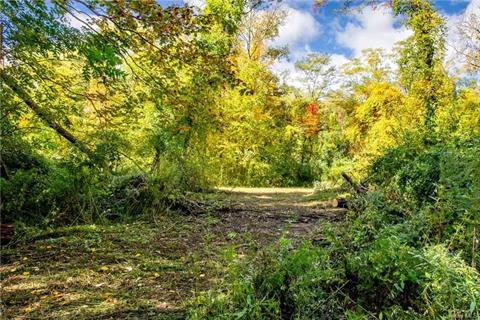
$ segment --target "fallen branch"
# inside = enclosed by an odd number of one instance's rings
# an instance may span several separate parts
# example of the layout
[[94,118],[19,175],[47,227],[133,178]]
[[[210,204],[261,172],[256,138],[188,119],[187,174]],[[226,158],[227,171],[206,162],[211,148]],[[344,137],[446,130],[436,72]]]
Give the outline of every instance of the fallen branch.
[[353,181],[353,179],[348,175],[344,172],[342,172],[341,175],[354,190],[357,194],[363,194],[367,192],[368,192],[368,188],[364,186]]
[[[352,188],[356,193],[360,195],[368,192],[368,188],[360,184],[355,182],[349,175],[342,171],[341,175]],[[336,204],[334,205],[338,208],[348,208],[348,200],[345,198],[340,197],[336,199],[335,198]]]

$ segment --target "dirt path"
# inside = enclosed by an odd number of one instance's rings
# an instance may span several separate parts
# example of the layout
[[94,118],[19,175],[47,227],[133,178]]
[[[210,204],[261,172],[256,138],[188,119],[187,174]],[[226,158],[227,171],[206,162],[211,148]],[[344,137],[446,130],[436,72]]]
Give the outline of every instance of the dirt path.
[[223,210],[219,211],[216,215],[223,223],[223,227],[238,232],[249,232],[256,235],[259,240],[269,240],[273,237],[277,237],[286,231],[292,237],[305,237],[314,230],[319,220],[335,221],[343,218],[345,210],[334,207],[331,199],[313,194],[314,189],[308,188],[219,188],[224,195],[224,200],[227,204]]
[[226,262],[223,257],[225,250],[234,250],[239,254],[254,254],[259,249],[275,241],[282,235],[293,239],[316,238],[317,227],[326,221],[335,221],[344,217],[344,211],[332,207],[328,199],[335,197],[336,192],[312,195],[312,189],[246,188],[221,189],[217,192],[200,196],[207,203],[215,204],[210,212],[198,215],[182,215],[178,213],[159,215],[154,222],[138,221],[131,223],[126,222],[109,225],[80,225],[48,231],[32,241],[2,250],[0,269],[1,289],[0,318],[15,319],[185,319],[185,304],[199,293],[219,284],[224,277]]

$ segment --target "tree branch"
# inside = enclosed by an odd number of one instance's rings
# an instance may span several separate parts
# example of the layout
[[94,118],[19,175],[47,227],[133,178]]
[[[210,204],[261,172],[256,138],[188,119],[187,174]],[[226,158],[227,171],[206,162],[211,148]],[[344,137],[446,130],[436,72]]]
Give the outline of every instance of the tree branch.
[[27,92],[20,86],[16,82],[14,78],[2,71],[0,74],[0,78],[24,103],[43,121],[59,135],[72,144],[85,154],[91,158],[94,158],[94,153],[91,149],[53,119],[52,115],[47,111],[43,109],[35,103]]

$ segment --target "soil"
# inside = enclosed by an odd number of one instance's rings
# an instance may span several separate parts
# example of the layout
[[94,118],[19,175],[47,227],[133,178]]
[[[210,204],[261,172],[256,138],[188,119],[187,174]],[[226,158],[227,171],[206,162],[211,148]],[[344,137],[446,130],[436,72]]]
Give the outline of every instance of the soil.
[[215,214],[221,222],[219,228],[230,231],[241,232],[251,232],[258,240],[267,242],[285,233],[294,238],[305,238],[315,231],[317,225],[321,220],[336,221],[343,219],[346,209],[335,208],[332,199],[321,201],[315,199],[314,190],[309,188],[221,188],[220,190],[224,195],[225,206]]
[[223,258],[226,250],[233,250],[240,255],[251,255],[283,236],[297,241],[322,238],[318,227],[327,221],[336,222],[344,218],[345,210],[334,208],[331,199],[337,195],[334,191],[314,195],[311,188],[220,188],[217,192],[200,196],[205,202],[214,204],[208,212],[197,215],[183,215],[179,212],[157,216],[154,222],[138,221],[131,223],[123,222],[110,225],[81,225],[54,229],[36,236],[28,241],[13,243],[2,250],[0,270],[1,290],[0,318],[9,319],[184,319],[186,314],[186,305],[202,292],[220,285],[225,275],[227,262]]

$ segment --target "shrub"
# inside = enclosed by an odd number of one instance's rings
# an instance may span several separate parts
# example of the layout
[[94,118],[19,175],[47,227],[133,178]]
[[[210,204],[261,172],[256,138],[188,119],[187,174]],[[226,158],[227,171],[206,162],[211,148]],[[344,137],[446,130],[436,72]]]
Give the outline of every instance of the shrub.
[[442,147],[436,147],[426,148],[422,145],[418,145],[415,141],[408,142],[395,148],[387,150],[384,155],[376,160],[372,165],[369,172],[370,182],[378,187],[384,189],[388,198],[394,201],[401,202],[406,206],[414,207],[426,205],[435,202],[437,195],[437,188],[440,175],[440,160],[442,153]]
[[339,313],[340,307],[335,300],[329,299],[329,292],[340,285],[338,281],[341,275],[330,265],[327,251],[313,246],[309,243],[305,243],[296,249],[292,249],[290,241],[283,239],[278,245],[258,254],[254,260],[242,261],[238,259],[232,259],[228,266],[227,286],[225,290],[208,292],[200,296],[194,303],[189,319],[316,319],[320,317],[329,318]]
[[463,256],[474,265],[475,264],[480,265],[480,255],[472,246],[477,237],[480,229],[480,156],[480,137],[462,141],[453,141],[448,147],[440,164],[440,169],[441,173],[439,182],[438,201],[434,209],[429,216],[429,220],[432,225],[433,235],[438,237],[440,241],[449,241],[451,248],[462,251]]
[[83,165],[75,165],[71,163],[65,163],[55,166],[51,165],[41,168],[19,169],[7,179],[1,178],[2,202],[2,218],[6,221],[22,221],[28,223],[36,223],[40,225],[46,225],[58,223],[67,223],[83,221],[90,221],[97,218],[102,211],[99,200],[108,193],[102,174]]
[[480,276],[474,269],[468,266],[460,256],[450,253],[443,245],[428,246],[421,253],[422,263],[418,266],[423,274],[424,279],[420,284],[420,292],[424,306],[424,314],[433,319],[478,319],[480,316]]

